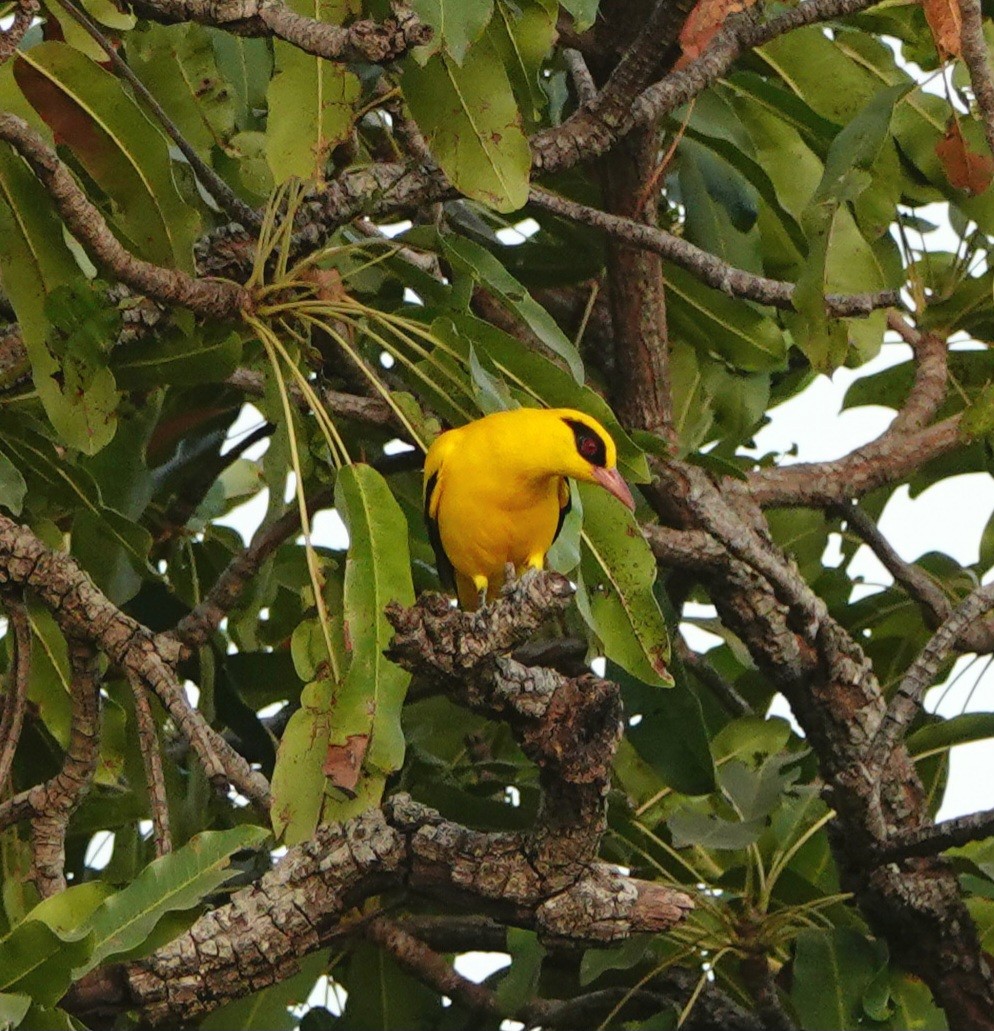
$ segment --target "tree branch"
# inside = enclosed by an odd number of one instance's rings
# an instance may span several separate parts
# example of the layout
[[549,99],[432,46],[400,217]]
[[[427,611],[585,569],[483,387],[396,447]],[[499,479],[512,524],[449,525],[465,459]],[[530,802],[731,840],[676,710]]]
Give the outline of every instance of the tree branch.
[[867,776],[872,779],[882,770],[895,746],[920,709],[926,692],[933,684],[938,670],[953,650],[960,635],[973,621],[994,607],[994,583],[976,588],[947,617],[906,672],[882,719],[866,754]]
[[22,601],[8,598],[5,603],[9,626],[13,630],[14,640],[13,657],[0,718],[0,791],[6,790],[22,728],[31,666],[31,630],[26,611]]
[[210,0],[139,0],[134,7],[145,18],[166,23],[191,22],[221,28],[236,35],[274,37],[292,44],[305,52],[330,61],[343,62],[385,63],[400,58],[411,48],[431,41],[432,30],[421,22],[406,4],[393,3],[394,16],[379,23],[370,19],[357,20],[348,26],[336,25],[299,15],[280,0],[238,0],[220,5]]
[[[793,310],[794,284],[761,276],[732,267],[714,255],[656,227],[588,207],[533,186],[529,194],[530,202],[547,211],[602,231],[611,238],[655,253],[692,273],[707,285],[730,296],[750,300],[782,309]],[[872,293],[847,295],[829,294],[825,296],[826,311],[833,317],[864,316],[877,309],[891,307],[900,303],[899,290],[886,290]],[[806,6],[818,0],[807,0]]]
[[879,848],[879,862],[892,862],[902,859],[934,855],[949,848],[962,846],[972,841],[984,840],[994,835],[994,808],[939,822],[935,824],[928,824],[903,831],[893,836]]
[[0,586],[12,585],[34,591],[53,615],[66,637],[89,642],[105,654],[132,680],[155,692],[180,730],[186,736],[210,779],[220,790],[231,785],[262,808],[269,808],[268,784],[206,721],[201,713],[191,707],[171,665],[178,659],[178,646],[161,635],[155,638],[149,630],[112,604],[69,557],[49,550],[31,531],[0,514]]
[[0,140],[6,141],[28,163],[51,197],[67,228],[80,242],[94,263],[109,270],[115,277],[140,292],[164,302],[179,304],[207,317],[236,318],[249,301],[248,293],[232,282],[197,279],[179,270],[159,267],[134,256],[121,245],[98,210],[87,198],[70,172],[39,134],[20,118],[12,114],[0,113]]
[[12,57],[25,34],[30,27],[34,18],[40,10],[39,0],[17,0],[16,7],[11,25],[5,30],[0,30],[0,65]]

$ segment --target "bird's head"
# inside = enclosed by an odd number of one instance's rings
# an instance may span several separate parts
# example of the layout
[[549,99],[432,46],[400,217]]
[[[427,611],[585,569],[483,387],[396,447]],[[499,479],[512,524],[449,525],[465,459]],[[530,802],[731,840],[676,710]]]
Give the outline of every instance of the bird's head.
[[547,414],[556,419],[558,424],[554,434],[557,450],[562,461],[561,472],[575,479],[599,484],[634,512],[635,503],[628,485],[617,470],[617,451],[614,441],[602,425],[595,419],[583,412],[571,409],[550,409]]

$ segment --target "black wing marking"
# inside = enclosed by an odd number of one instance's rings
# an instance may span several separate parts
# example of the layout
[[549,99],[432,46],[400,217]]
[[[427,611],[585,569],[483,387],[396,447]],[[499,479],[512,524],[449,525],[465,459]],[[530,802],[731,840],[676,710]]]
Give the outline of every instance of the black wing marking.
[[572,492],[568,481],[564,481],[567,489],[565,504],[560,508],[557,526],[553,538],[553,544],[558,537],[561,531],[567,516],[572,508]]
[[424,508],[424,518],[429,540],[435,553],[437,570],[440,582],[445,589],[455,592],[456,588],[454,567],[444,550],[437,521],[430,514],[431,503],[438,479],[437,471],[429,479],[425,487]]

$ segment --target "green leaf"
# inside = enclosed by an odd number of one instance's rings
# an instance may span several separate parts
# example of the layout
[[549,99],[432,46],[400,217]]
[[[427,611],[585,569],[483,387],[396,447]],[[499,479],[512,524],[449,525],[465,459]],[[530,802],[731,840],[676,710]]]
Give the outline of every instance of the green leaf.
[[402,91],[435,159],[455,186],[467,196],[503,213],[520,209],[527,200],[531,160],[529,148],[508,76],[500,57],[485,38],[469,49],[462,64],[442,52],[432,57],[423,68],[408,60],[401,81]]
[[778,370],[785,368],[788,342],[783,332],[773,320],[746,302],[738,301],[704,285],[687,271],[665,263],[664,272],[667,283],[668,311],[672,327],[678,338],[690,343],[703,355],[718,354],[736,368],[748,371]]
[[[715,790],[715,771],[700,702],[688,684],[681,665],[674,660],[675,685],[673,689],[664,693],[641,682],[613,663],[608,664],[607,677],[621,685],[625,715],[629,722],[625,734],[641,757],[659,776],[663,783],[685,795],[703,795]],[[634,716],[641,717],[634,726],[631,722]]]
[[909,751],[916,761],[944,751],[956,745],[988,739],[994,737],[994,713],[963,713],[925,726],[917,730],[909,736],[907,743]]
[[507,71],[520,110],[529,128],[537,127],[539,119],[548,102],[548,97],[542,86],[541,75],[543,64],[552,48],[556,35],[555,4],[536,2],[514,3],[509,0],[497,0],[493,17],[486,30]]
[[987,436],[994,432],[994,383],[984,388],[979,395],[963,413],[959,426],[959,434],[962,439],[967,441],[981,437]]
[[511,957],[511,964],[508,968],[495,993],[498,1002],[504,1012],[515,1012],[536,996],[543,961],[547,953],[545,948],[539,941],[535,932],[517,928],[507,928],[507,947]]
[[15,1028],[19,1026],[32,1003],[31,997],[25,994],[15,994],[3,992],[0,996],[0,1027],[7,1028]]
[[323,771],[331,732],[331,717],[336,688],[330,680],[324,679],[307,684],[300,695],[300,708],[294,712],[280,740],[271,786],[273,801],[271,816],[274,836],[290,846],[310,838],[320,821],[325,795],[326,778]]
[[577,596],[578,607],[588,625],[602,642],[606,656],[647,684],[668,687],[674,683],[666,668],[669,660],[669,641],[665,620],[652,590],[656,572],[656,562],[634,516],[618,501],[597,486],[578,484],[584,512],[584,526],[581,536],[581,559]]
[[423,22],[434,30],[433,39],[423,48],[425,53],[434,54],[441,50],[452,57],[457,65],[461,65],[471,44],[479,38],[493,15],[494,0],[412,0],[411,7]]
[[584,31],[594,23],[599,6],[600,0],[561,0],[561,6],[573,16],[577,31]]
[[17,516],[21,514],[23,502],[27,489],[23,476],[4,453],[0,450],[0,505],[8,510],[12,515]]
[[[718,778],[722,792],[732,805],[742,820],[748,821],[766,818],[779,806],[786,792],[799,776],[797,765],[800,756],[790,754],[770,755],[757,769],[742,761],[734,759],[723,763],[718,772]],[[794,769],[785,769],[791,765]]]
[[675,847],[681,848],[693,845],[705,849],[737,851],[743,849],[756,842],[764,830],[765,822],[761,817],[748,821],[735,821],[722,818],[714,814],[683,810],[673,815],[667,822]]
[[506,385],[481,362],[474,348],[470,344],[469,366],[474,395],[481,410],[486,414],[513,409],[520,406],[511,396]]
[[345,576],[344,601],[346,640],[351,643],[352,659],[341,690],[335,698],[330,750],[345,745],[354,734],[369,735],[364,761],[377,773],[383,776],[400,768],[404,753],[404,738],[399,719],[410,675],[383,655],[394,633],[383,611],[389,601],[411,606],[414,598],[407,547],[408,531],[405,517],[383,477],[369,465],[357,464],[340,469],[335,486],[335,504],[348,530],[350,539]]
[[26,605],[31,634],[31,666],[28,685],[28,698],[36,706],[46,727],[61,747],[67,748],[70,740],[71,714],[71,676],[66,641],[51,612],[35,599],[30,599]]
[[829,930],[803,929],[796,938],[791,999],[805,1028],[839,1028],[860,1027],[863,1022],[863,996],[885,961],[880,947],[855,930],[840,927]]
[[112,218],[126,237],[130,249],[157,264],[193,272],[192,246],[200,228],[199,214],[182,199],[174,182],[168,143],[116,77],[72,47],[56,42],[46,42],[27,51],[18,51],[14,73],[20,87],[45,120],[73,152],[86,171],[114,202]]
[[148,22],[127,37],[128,61],[133,71],[167,112],[187,142],[205,157],[209,157],[212,146],[223,146],[234,133],[236,112],[235,97],[228,80],[219,70],[211,35],[205,27],[195,24],[163,25]]
[[164,330],[153,338],[114,349],[110,365],[122,389],[137,390],[166,385],[194,385],[225,380],[234,370],[241,359],[243,344],[238,333],[225,328],[195,325],[191,330],[179,327]]
[[527,325],[541,343],[565,362],[577,384],[582,385],[584,381],[583,363],[574,345],[548,313],[487,249],[462,236],[442,236],[441,241],[443,251],[455,269],[469,275],[474,281],[483,285]]
[[33,1002],[48,1006],[55,1004],[65,993],[73,979],[73,968],[82,963],[88,962],[94,945],[92,934],[78,931],[61,935],[44,922],[29,918],[20,923],[0,940],[0,993],[25,994],[30,996]]
[[650,947],[652,939],[648,934],[635,934],[619,945],[603,948],[592,948],[585,951],[581,960],[579,975],[580,985],[584,987],[592,983],[603,973],[614,970],[629,970],[644,960]]
[[240,130],[254,130],[260,128],[260,115],[256,113],[265,109],[266,93],[272,74],[272,57],[268,40],[261,38],[243,38],[217,28],[207,28],[207,32],[214,51],[218,71],[233,96],[235,107],[235,123]]
[[354,106],[360,94],[360,80],[342,64],[323,60],[278,39],[274,46],[277,69],[267,92],[269,111],[266,132],[266,157],[275,181],[281,183],[292,177],[324,179],[330,151],[348,136],[353,124]]
[[162,916],[173,911],[190,909],[235,874],[228,865],[232,854],[242,849],[257,848],[268,836],[268,831],[262,827],[243,825],[226,831],[206,831],[197,835],[181,848],[151,862],[132,883],[103,902],[94,912],[86,927],[92,934],[93,950],[89,958],[71,973],[77,979],[115,955],[131,953],[145,941]]

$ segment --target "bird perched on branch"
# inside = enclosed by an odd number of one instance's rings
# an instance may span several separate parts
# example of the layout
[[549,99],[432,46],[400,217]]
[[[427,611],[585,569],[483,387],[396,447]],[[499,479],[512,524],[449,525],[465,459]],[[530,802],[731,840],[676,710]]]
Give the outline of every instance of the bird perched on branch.
[[634,511],[632,494],[616,467],[616,444],[598,421],[576,409],[520,409],[495,413],[439,435],[427,453],[424,472],[424,514],[442,585],[456,592],[463,609],[474,610],[484,601],[498,597],[508,562],[518,571],[543,568],[546,554],[558,535],[571,505],[567,477],[598,484]]

